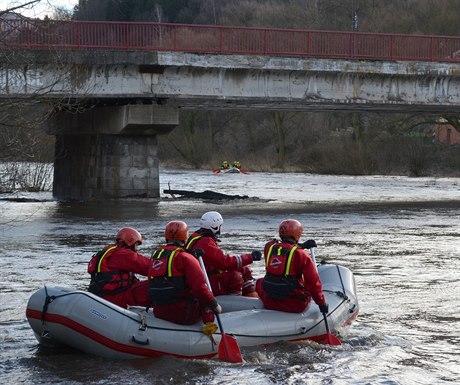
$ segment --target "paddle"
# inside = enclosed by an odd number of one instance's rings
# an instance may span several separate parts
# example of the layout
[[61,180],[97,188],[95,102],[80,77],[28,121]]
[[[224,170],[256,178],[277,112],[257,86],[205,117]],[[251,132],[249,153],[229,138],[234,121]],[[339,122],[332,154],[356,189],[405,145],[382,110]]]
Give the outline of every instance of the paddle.
[[[234,363],[242,363],[243,361],[240,349],[238,344],[235,338],[226,334],[225,333],[222,326],[219,313],[214,312],[221,332],[221,338],[218,349],[218,354],[219,358],[223,361]],[[212,290],[206,270],[201,255],[198,258],[202,269],[206,278],[206,282],[211,292]]]
[[212,171],[212,172],[217,174],[221,172],[221,170],[219,169],[215,169],[213,170]]
[[[329,327],[328,323],[327,314],[322,312],[323,316],[326,330],[326,335],[325,339],[321,342],[324,344],[335,345],[341,345],[341,341],[331,333]],[[315,267],[317,271],[317,264],[315,256],[314,248],[310,248],[309,250]]]

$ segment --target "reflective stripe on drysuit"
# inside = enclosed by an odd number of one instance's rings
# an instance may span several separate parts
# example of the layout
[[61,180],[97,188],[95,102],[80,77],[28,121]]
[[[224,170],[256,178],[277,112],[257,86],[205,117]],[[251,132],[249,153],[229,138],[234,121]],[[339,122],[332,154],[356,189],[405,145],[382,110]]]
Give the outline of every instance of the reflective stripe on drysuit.
[[94,254],[88,266],[88,271],[91,275],[91,280],[88,291],[97,295],[113,295],[123,291],[130,287],[136,279],[132,273],[124,271],[108,271],[107,263],[110,257],[118,247],[118,245],[113,245]]
[[196,236],[192,238],[192,237],[188,239],[186,245],[186,249],[190,249],[191,245],[195,243],[196,243],[197,240],[203,237],[203,235],[200,235]]
[[[299,296],[299,294],[296,290],[301,289],[302,286],[299,283],[299,279],[303,276],[300,274],[289,274],[291,267],[293,256],[298,247],[286,248],[272,244],[270,247],[266,257],[266,274],[263,280],[263,287],[268,296],[273,299],[285,299],[291,296]],[[278,256],[278,261],[284,265],[284,274],[276,274],[274,273],[270,263]],[[302,298],[305,299],[305,296],[300,296]]]
[[168,250],[164,248],[159,248],[153,254],[151,264],[149,270],[149,287],[148,294],[151,300],[152,304],[173,304],[185,298],[189,297],[189,292],[186,287],[184,275],[177,276],[173,276],[173,270],[172,266],[174,257],[178,252],[185,251],[183,248],[177,248],[173,250]]
[[[210,276],[223,273],[224,271],[240,270],[245,266],[252,263],[252,257],[250,254],[236,255],[233,256],[226,253],[218,246],[215,236],[207,230],[201,234],[199,229],[197,232],[192,234],[186,243],[187,250],[191,250],[201,248],[204,253],[203,260],[209,277]],[[210,238],[209,242],[204,238]]]
[[[212,238],[214,238],[210,235],[206,234],[201,234],[194,237],[190,237],[187,241],[186,245],[186,249],[189,250],[191,249],[192,245],[196,244],[197,241],[202,238],[206,236]],[[222,270],[218,269],[214,269],[213,271],[209,271],[209,270],[205,263],[205,265],[208,276],[210,276],[214,274],[218,274],[222,273]]]

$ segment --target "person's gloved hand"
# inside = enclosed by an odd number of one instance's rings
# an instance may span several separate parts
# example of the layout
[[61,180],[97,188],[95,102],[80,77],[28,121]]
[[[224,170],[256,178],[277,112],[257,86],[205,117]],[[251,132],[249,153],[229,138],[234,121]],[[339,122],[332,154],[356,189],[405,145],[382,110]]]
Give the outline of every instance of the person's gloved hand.
[[262,256],[261,252],[257,250],[253,251],[252,250],[251,256],[252,254],[252,260],[255,261],[260,261]]
[[214,322],[215,318],[215,313],[219,314],[222,313],[222,308],[220,304],[217,304],[213,309],[209,308],[206,308],[203,312],[202,316],[202,320],[204,324]]
[[301,249],[310,249],[314,247],[317,247],[316,241],[311,239],[309,240],[308,240],[299,245]]
[[326,314],[327,314],[329,309],[328,310],[328,305],[326,302],[325,304],[319,305],[318,305],[321,312],[321,313]]
[[208,309],[205,310],[202,315],[202,322],[205,324],[209,323],[213,323],[215,319],[215,315],[213,311],[214,310]]

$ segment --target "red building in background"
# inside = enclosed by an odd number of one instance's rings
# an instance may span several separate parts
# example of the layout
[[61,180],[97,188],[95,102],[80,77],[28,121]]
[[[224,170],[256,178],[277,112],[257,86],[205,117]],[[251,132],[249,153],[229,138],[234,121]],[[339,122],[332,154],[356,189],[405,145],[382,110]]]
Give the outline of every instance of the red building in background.
[[460,144],[460,132],[455,129],[452,125],[445,123],[438,123],[435,127],[434,138],[436,143],[447,144],[447,145],[456,144]]

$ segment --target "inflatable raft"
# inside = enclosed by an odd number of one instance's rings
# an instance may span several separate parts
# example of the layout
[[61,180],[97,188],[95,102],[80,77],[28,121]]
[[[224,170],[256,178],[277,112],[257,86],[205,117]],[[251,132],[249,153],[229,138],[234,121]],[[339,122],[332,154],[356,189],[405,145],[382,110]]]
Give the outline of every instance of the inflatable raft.
[[215,169],[214,168],[213,173],[218,174],[237,174],[244,173],[242,174],[247,174],[250,172],[247,170],[243,170],[236,167],[230,167],[227,169]]
[[[26,312],[27,319],[39,343],[56,345],[63,344],[87,353],[113,359],[131,359],[167,355],[184,358],[211,358],[216,356],[221,336],[220,330],[211,336],[205,335],[202,331],[203,324],[179,325],[155,318],[150,310],[140,307],[132,307],[124,309],[88,292],[53,286],[46,286],[33,294],[29,299]],[[327,334],[323,316],[313,300],[303,313],[288,313],[264,309],[261,301],[256,298],[236,296],[220,296],[216,298],[223,308],[223,312],[220,317],[225,334],[234,336],[241,348],[252,346],[266,345],[282,341],[296,341],[308,339],[319,342]],[[327,317],[330,332],[336,334],[354,320],[358,314],[359,309],[353,273],[345,267],[331,264],[321,264],[318,268],[329,309]]]

